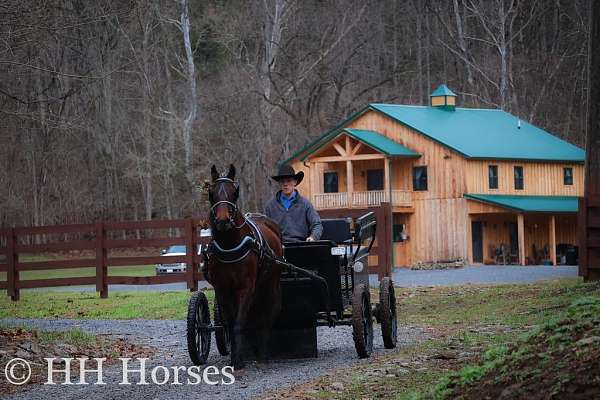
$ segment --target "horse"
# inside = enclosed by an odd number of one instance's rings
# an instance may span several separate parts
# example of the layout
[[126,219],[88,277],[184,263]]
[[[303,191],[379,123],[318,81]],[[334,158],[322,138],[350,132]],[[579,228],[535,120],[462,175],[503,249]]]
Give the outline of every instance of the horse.
[[222,321],[226,327],[230,341],[231,365],[237,370],[244,368],[243,351],[244,345],[253,350],[259,362],[266,360],[268,340],[272,326],[281,309],[281,293],[280,278],[282,267],[272,260],[283,257],[282,237],[280,229],[276,222],[261,214],[243,214],[237,205],[239,194],[239,186],[235,179],[235,168],[232,163],[226,176],[221,177],[215,166],[211,168],[212,181],[208,188],[210,207],[209,219],[213,238],[209,247],[207,266],[207,280],[213,286]]

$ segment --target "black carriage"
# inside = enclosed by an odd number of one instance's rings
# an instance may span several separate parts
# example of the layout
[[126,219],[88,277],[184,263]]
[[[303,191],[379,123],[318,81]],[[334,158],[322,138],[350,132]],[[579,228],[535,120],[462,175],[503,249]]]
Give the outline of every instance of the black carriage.
[[[281,276],[282,296],[282,310],[273,327],[268,348],[268,357],[272,359],[317,357],[317,326],[352,325],[354,344],[359,357],[364,358],[371,354],[373,346],[373,316],[381,324],[384,348],[395,348],[397,340],[396,306],[393,283],[389,276],[380,280],[379,303],[372,307],[369,288],[368,257],[375,239],[376,223],[374,213],[370,212],[354,221],[342,219],[322,220],[324,229],[322,241],[285,243],[284,255],[287,266]],[[187,331],[188,349],[192,360],[196,365],[205,363],[209,353],[211,341],[211,332],[215,332],[215,338],[218,350],[223,355],[229,354],[229,342],[227,332],[221,322],[218,305],[215,301],[212,323],[206,297],[203,292],[196,292],[189,302]],[[252,358],[251,352],[244,352],[247,360]]]

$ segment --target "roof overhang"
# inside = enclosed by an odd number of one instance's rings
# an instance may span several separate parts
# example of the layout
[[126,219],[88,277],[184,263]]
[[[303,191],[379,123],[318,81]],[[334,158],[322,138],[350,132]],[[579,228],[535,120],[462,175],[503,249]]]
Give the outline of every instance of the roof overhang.
[[578,209],[578,197],[570,196],[544,196],[522,195],[503,195],[481,194],[463,194],[467,199],[489,204],[512,211],[527,213],[577,213]]

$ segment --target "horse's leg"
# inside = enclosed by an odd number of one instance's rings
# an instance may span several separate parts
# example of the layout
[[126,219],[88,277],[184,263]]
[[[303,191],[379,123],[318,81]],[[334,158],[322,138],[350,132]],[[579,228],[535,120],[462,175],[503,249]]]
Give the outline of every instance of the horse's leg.
[[268,302],[271,306],[269,309],[270,312],[264,317],[263,331],[260,338],[260,347],[259,351],[261,360],[266,361],[268,357],[268,345],[274,324],[280,313],[281,309],[281,288],[279,280],[279,276],[276,276],[271,279],[275,279],[270,289]]
[[251,298],[249,289],[238,293],[236,316],[232,328],[232,336],[231,363],[235,370],[244,368],[245,364],[242,358],[243,344],[243,331],[246,325],[249,310],[251,303]]

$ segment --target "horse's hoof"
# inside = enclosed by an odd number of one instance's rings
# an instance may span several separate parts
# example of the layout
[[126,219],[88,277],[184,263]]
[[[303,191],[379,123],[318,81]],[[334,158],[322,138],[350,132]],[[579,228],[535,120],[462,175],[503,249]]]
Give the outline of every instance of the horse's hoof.
[[243,368],[234,368],[233,374],[236,379],[238,379],[242,377],[246,374],[246,370],[245,367],[241,367]]

